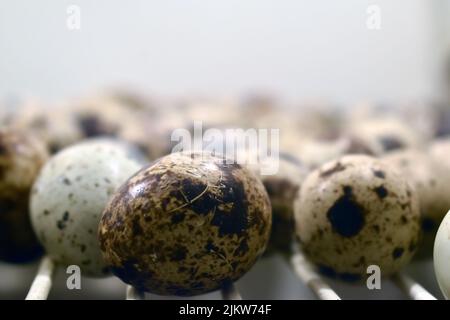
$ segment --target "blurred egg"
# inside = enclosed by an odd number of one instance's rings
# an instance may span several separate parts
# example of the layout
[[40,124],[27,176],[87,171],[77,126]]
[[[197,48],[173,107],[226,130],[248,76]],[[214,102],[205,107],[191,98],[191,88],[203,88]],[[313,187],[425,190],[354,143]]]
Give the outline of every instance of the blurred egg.
[[130,149],[119,143],[107,140],[96,140],[81,143],[65,149],[54,155],[43,168],[34,185],[31,200],[31,218],[34,230],[49,256],[56,262],[62,265],[78,265],[84,275],[93,276],[107,275],[108,271],[102,259],[97,238],[97,230],[101,214],[110,198],[117,188],[143,166],[134,153],[130,153]]
[[46,161],[48,156],[45,145],[31,135],[11,128],[0,128],[0,259],[7,262],[20,263],[31,261],[38,257],[42,254],[42,249],[31,227],[29,216],[29,203],[30,191],[33,183],[38,174],[41,167]]

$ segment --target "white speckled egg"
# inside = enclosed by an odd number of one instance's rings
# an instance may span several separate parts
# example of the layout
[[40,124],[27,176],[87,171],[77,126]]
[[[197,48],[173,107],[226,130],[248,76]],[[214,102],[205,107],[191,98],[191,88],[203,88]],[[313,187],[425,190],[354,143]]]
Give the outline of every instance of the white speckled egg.
[[446,299],[450,299],[450,210],[443,220],[439,228],[435,239],[434,248],[434,266],[436,277],[442,292]]
[[372,157],[352,154],[330,162],[309,174],[302,185],[294,206],[297,236],[303,250],[310,260],[315,263],[323,274],[347,281],[359,281],[367,278],[367,267],[374,264],[380,266],[382,277],[394,274],[409,262],[415,251],[420,238],[419,209],[418,197],[415,191],[398,171],[386,163]]
[[33,187],[31,198],[31,218],[33,227],[39,239],[50,257],[62,265],[78,265],[81,269],[83,275],[92,276],[106,275],[108,272],[102,259],[97,238],[97,231],[101,214],[111,196],[121,184],[140,169],[142,163],[131,153],[127,145],[109,140],[95,140],[81,143],[65,149],[55,155],[44,167],[40,173]]

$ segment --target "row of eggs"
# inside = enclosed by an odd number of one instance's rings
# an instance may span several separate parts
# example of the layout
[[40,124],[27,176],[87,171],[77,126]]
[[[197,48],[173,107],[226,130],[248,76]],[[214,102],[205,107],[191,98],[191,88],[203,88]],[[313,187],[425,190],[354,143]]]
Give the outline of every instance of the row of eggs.
[[[79,264],[86,275],[99,276],[111,271],[125,281],[145,290],[157,293],[183,295],[207,292],[220,287],[224,281],[235,280],[245,273],[264,251],[272,223],[272,238],[267,251],[278,250],[288,251],[296,228],[302,249],[324,274],[348,281],[356,281],[363,277],[366,265],[378,263],[387,277],[408,263],[419,247],[419,256],[430,254],[435,232],[449,206],[445,195],[447,171],[439,159],[445,159],[447,142],[437,143],[427,152],[407,150],[388,154],[381,160],[365,156],[347,156],[320,166],[310,173],[292,155],[282,154],[280,171],[277,175],[255,178],[247,169],[223,167],[219,159],[179,154],[170,155],[132,175],[145,165],[145,160],[136,149],[125,144],[108,140],[86,142],[64,149],[47,162],[44,149],[37,140],[18,132],[3,132],[2,137],[1,207],[4,214],[0,226],[3,236],[0,257],[4,260],[20,262],[39,255],[41,248],[27,225],[27,199],[32,184],[30,209],[32,226],[40,242],[51,257],[61,264]],[[448,267],[448,260],[436,259],[437,264]],[[448,271],[437,277],[444,283]],[[272,205],[273,219],[269,218]],[[412,182],[413,188],[406,181]]]
[[165,295],[193,295],[217,289],[227,282],[236,280],[246,272],[264,252],[270,232],[271,220],[270,202],[262,183],[248,170],[238,165],[227,163],[218,157],[200,153],[174,153],[148,165],[138,150],[125,143],[107,139],[85,141],[62,150],[47,161],[40,170],[35,170],[30,193],[29,207],[31,226],[26,223],[28,210],[17,206],[27,202],[26,192],[17,192],[20,188],[14,171],[28,170],[43,163],[45,158],[38,142],[18,132],[2,131],[0,135],[11,165],[2,182],[5,190],[1,201],[9,206],[2,205],[2,240],[0,248],[0,259],[12,262],[26,262],[40,255],[40,243],[49,257],[60,265],[78,265],[85,276],[102,277],[112,273],[139,289]]

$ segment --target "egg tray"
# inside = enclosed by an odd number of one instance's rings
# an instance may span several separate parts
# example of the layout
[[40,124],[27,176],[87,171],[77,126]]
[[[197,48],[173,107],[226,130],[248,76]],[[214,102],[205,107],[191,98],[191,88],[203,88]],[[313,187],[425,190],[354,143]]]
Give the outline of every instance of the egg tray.
[[[289,259],[289,262],[298,279],[305,284],[319,300],[341,300],[340,296],[327,284],[326,280],[316,272],[313,266],[300,251],[296,250]],[[44,257],[41,261],[36,275],[32,283],[25,300],[46,300],[52,287],[56,264],[48,257]],[[438,300],[422,286],[413,279],[403,273],[399,273],[391,278],[401,291],[402,290],[411,300]],[[221,295],[223,300],[243,300],[241,294],[233,283],[229,283],[221,288]],[[131,286],[129,284],[126,289],[126,300],[146,300],[146,294]]]

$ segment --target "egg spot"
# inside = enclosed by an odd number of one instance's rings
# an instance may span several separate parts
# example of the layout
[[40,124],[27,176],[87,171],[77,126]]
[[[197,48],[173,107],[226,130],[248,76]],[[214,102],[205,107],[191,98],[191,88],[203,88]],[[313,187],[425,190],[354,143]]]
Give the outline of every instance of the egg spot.
[[143,230],[140,224],[139,216],[135,216],[135,217],[132,221],[132,231],[135,236],[137,236],[143,234]]
[[383,171],[379,170],[373,170],[373,172],[374,176],[380,178],[380,179],[384,179],[385,177],[385,173]]
[[187,254],[187,250],[185,247],[181,246],[180,246],[176,248],[175,248],[172,253],[171,258],[172,261],[181,261],[185,259]]
[[243,239],[240,243],[239,245],[234,252],[234,255],[237,256],[243,256],[247,251],[248,253],[249,248],[246,239]]
[[[226,187],[222,187],[221,190],[222,196],[220,200],[225,205],[218,205],[214,211],[214,215],[211,221],[211,225],[218,227],[220,237],[231,235],[241,236],[245,233],[249,226],[248,216],[248,206],[247,199],[243,184],[234,177],[232,172],[234,167],[226,165],[221,165],[221,168],[224,174],[224,178]],[[257,217],[255,213],[255,221]]]
[[403,254],[404,253],[404,249],[402,248],[395,248],[392,253],[393,258],[396,259],[400,258]]
[[387,189],[383,186],[380,186],[374,189],[375,194],[376,193],[380,200],[384,199],[388,194],[388,193]]
[[109,132],[106,132],[102,125],[100,120],[95,116],[91,115],[87,115],[85,116],[81,116],[77,119],[79,127],[86,137],[94,137],[98,136],[105,135]]
[[400,149],[403,147],[403,143],[396,138],[395,137],[385,136],[381,136],[379,140],[382,146],[385,151],[390,151],[398,149]]
[[58,220],[56,224],[58,229],[61,230],[65,229],[67,221],[69,220],[69,212],[67,211],[65,211],[61,220]]
[[358,234],[364,225],[364,219],[363,210],[361,206],[356,203],[352,193],[352,188],[348,186],[344,186],[344,195],[337,200],[332,207],[328,211],[327,217],[331,224],[334,231],[344,237],[352,237]]
[[182,179],[180,191],[182,196],[182,198],[185,202],[189,203],[190,208],[196,213],[201,215],[205,215],[212,211],[218,204],[215,198],[209,191],[208,185],[201,182],[190,179]]
[[176,212],[172,214],[171,219],[171,223],[173,224],[177,224],[183,222],[185,218],[185,213],[183,212]]
[[214,245],[212,240],[208,240],[207,244],[205,246],[205,250],[208,252],[218,252],[219,250],[219,248],[218,247]]

